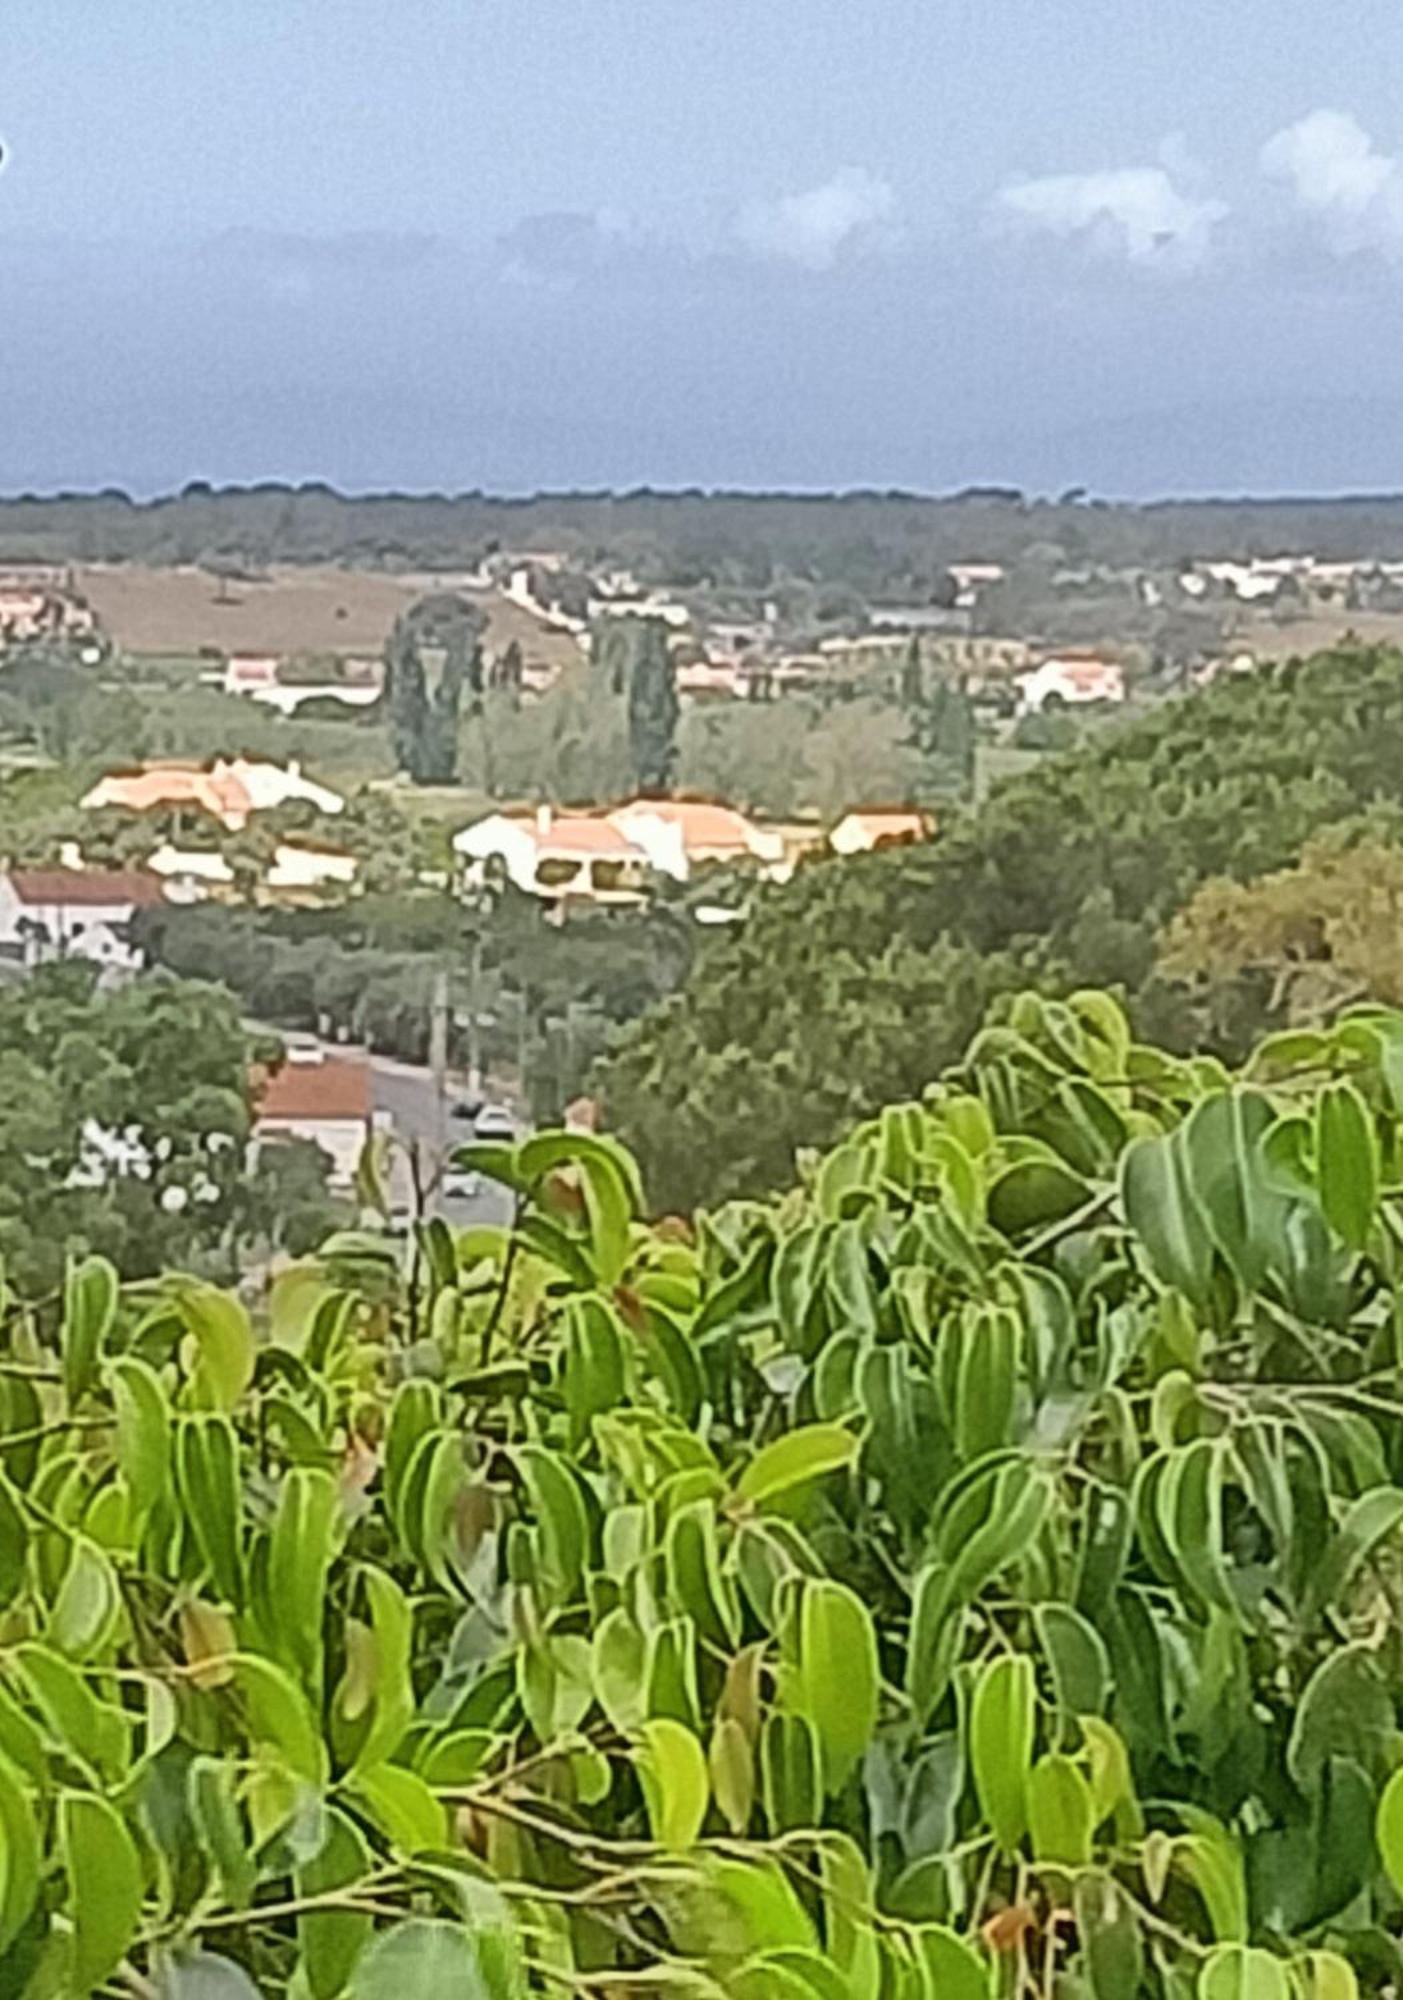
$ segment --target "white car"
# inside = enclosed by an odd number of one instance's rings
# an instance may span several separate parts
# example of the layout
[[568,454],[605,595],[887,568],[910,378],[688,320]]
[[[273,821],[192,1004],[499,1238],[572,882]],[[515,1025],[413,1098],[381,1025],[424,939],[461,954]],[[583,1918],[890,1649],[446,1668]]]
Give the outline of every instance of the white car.
[[513,1141],[516,1136],[516,1121],[508,1108],[499,1104],[487,1104],[480,1109],[474,1121],[473,1129],[475,1138],[484,1141]]
[[481,1177],[476,1171],[450,1165],[445,1171],[441,1186],[441,1192],[444,1198],[450,1200],[467,1200],[475,1198],[481,1190]]

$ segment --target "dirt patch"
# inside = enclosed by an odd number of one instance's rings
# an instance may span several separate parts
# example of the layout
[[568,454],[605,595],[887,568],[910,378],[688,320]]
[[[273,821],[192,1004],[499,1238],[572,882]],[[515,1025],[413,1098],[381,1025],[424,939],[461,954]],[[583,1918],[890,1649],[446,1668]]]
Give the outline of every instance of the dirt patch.
[[[227,654],[285,654],[302,651],[377,656],[398,613],[428,591],[460,587],[452,577],[385,574],[329,568],[274,569],[257,581],[223,580],[198,567],[158,568],[125,565],[88,567],[78,571],[78,580],[105,629],[125,652],[190,656],[208,648]],[[496,653],[516,638],[528,660],[556,667],[572,664],[580,655],[571,637],[546,628],[499,593],[469,592],[488,615],[487,647]]]

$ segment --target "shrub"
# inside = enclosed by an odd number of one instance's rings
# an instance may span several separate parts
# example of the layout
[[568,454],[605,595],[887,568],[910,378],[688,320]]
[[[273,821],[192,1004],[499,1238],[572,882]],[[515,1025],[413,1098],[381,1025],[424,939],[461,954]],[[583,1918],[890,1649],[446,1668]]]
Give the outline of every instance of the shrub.
[[0,1992],[156,1994],[167,2000],[662,1994],[754,2000],[987,2000],[1017,1993],[1077,2000],[1324,2000],[1397,1985],[1403,1828],[1397,1728],[1402,1440],[1397,1301],[1403,1019],[1372,1011],[1263,1045],[1242,1076],[1135,1044],[1106,995],[1010,1001],[923,1103],[894,1106],[858,1129],[779,1201],[647,1229],[632,1161],[611,1142],[555,1132],[465,1156],[514,1192],[510,1228],[420,1227],[405,1254],[379,1235],[343,1232],[278,1279],[258,1328],[233,1298],[180,1277],[124,1290],[98,1259],[71,1270],[62,1300],[9,1304],[0,1386]]

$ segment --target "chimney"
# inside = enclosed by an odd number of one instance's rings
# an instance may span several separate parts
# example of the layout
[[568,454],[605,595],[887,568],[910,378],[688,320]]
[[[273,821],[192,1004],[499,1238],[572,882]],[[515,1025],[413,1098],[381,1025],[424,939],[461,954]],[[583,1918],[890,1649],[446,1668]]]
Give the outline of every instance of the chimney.
[[553,807],[548,803],[542,803],[537,806],[535,816],[535,828],[538,837],[544,839],[550,834],[553,825],[554,815]]

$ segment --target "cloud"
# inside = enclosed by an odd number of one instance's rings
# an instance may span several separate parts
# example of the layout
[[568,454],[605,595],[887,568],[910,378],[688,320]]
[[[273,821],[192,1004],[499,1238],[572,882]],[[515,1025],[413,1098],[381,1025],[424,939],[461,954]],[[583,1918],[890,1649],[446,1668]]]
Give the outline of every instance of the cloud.
[[1137,264],[1193,265],[1207,254],[1213,230],[1229,211],[1220,201],[1185,194],[1163,165],[1024,179],[1006,184],[995,197],[995,213],[1016,226],[1066,239],[1082,238],[1095,250],[1124,256]]
[[1351,115],[1322,107],[1275,134],[1263,148],[1259,160],[1264,175],[1289,187],[1298,205],[1316,218],[1332,248],[1343,254],[1365,248],[1403,249],[1403,172],[1397,159],[1379,150],[1370,136]]
[[747,205],[736,220],[735,231],[740,243],[755,256],[795,263],[814,272],[832,268],[843,255],[879,244],[890,237],[895,198],[891,186],[862,168],[839,169],[828,181],[805,191]]

